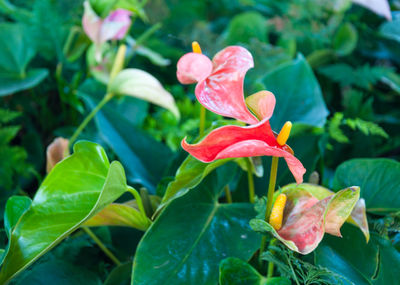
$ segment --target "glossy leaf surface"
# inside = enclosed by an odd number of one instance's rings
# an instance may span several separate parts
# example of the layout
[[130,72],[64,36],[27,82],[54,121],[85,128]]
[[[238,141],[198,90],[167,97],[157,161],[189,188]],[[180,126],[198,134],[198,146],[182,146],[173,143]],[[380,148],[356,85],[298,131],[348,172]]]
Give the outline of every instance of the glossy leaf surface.
[[392,246],[390,241],[383,238],[375,234],[371,235],[371,239],[367,245],[361,233],[354,227],[346,224],[343,228],[343,238],[339,239],[327,236],[315,252],[315,260],[316,264],[323,266],[345,276],[350,282],[345,284],[355,284],[359,285],[370,284],[397,284],[400,273],[400,253]]
[[144,284],[148,285],[155,284],[215,284],[218,280],[218,269],[220,261],[229,256],[239,257],[246,260],[250,258],[259,245],[260,237],[250,229],[248,222],[255,214],[252,204],[243,203],[221,204],[216,201],[222,189],[228,181],[225,177],[227,173],[232,176],[232,168],[227,165],[219,169],[226,171],[225,175],[215,172],[207,177],[200,185],[192,190],[186,195],[171,202],[163,211],[147,232],[138,246],[133,266],[132,280],[133,284]]
[[343,163],[337,168],[334,179],[334,189],[339,189],[344,185],[358,185],[361,189],[361,197],[365,199],[367,211],[379,214],[383,214],[392,212],[396,212],[400,210],[400,196],[396,194],[399,190],[400,176],[400,163],[396,161],[388,159],[353,159]]
[[[286,121],[307,123],[314,126],[323,126],[329,113],[326,107],[319,84],[311,68],[302,55],[299,55],[294,61],[282,65],[269,73],[261,80],[266,89],[274,94],[276,98],[276,105],[274,114],[271,120],[271,124],[274,130],[279,130]],[[292,81],[288,85],[288,77]]]
[[126,190],[126,182],[123,168],[119,162],[114,162],[110,164],[104,151],[99,145],[88,142],[78,142],[74,147],[74,154],[56,165],[41,185],[34,198],[31,206],[19,220],[12,231],[6,255],[0,273],[0,283],[4,283],[43,255],[97,212],[116,199]]
[[184,161],[178,169],[174,180],[168,184],[168,186],[164,196],[162,200],[162,205],[173,199],[177,198],[184,195],[191,189],[195,187],[212,171],[222,165],[233,159],[218,160],[211,163],[206,163],[202,162],[190,155],[184,160]]
[[10,95],[10,94],[33,87],[39,83],[48,75],[48,71],[45,69],[27,69],[29,62],[32,60],[36,53],[35,49],[29,40],[29,37],[26,30],[22,25],[7,23],[1,23],[0,26],[0,96]]

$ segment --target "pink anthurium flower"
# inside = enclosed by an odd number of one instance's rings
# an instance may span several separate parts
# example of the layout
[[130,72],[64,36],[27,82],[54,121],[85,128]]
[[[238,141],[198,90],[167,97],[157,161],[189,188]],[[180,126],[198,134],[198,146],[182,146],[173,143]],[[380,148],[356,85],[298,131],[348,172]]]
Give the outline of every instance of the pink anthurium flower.
[[131,12],[124,9],[118,9],[112,12],[104,19],[102,19],[95,13],[90,5],[89,1],[84,1],[84,14],[82,20],[83,29],[90,39],[98,46],[107,41],[112,39],[116,40],[121,39],[125,36],[131,24],[131,18],[130,20]]
[[[367,220],[366,211],[365,200],[361,197],[357,202],[352,211],[346,222],[350,223],[360,228],[363,233],[365,237],[368,243],[370,237],[369,233],[369,229]],[[299,185],[295,184],[291,184],[287,185],[280,189],[279,193],[284,193],[292,191],[299,190],[305,191],[311,194],[311,195],[319,200],[324,199],[336,193],[324,187],[317,185],[308,183],[304,183]]]
[[[248,97],[246,101],[255,114],[262,120],[253,125],[244,127],[238,126],[225,126],[214,130],[201,141],[196,144],[188,144],[185,138],[182,142],[182,147],[193,156],[199,160],[207,163],[219,159],[238,157],[271,156],[283,157],[286,161],[290,170],[295,178],[297,183],[302,183],[304,174],[306,170],[298,159],[294,156],[291,148],[287,144],[280,145],[277,140],[277,135],[272,131],[269,120],[273,113],[275,105],[275,96],[270,92],[266,91],[262,91]],[[244,106],[249,113],[251,112]],[[232,109],[234,115],[235,109]]]
[[269,223],[261,219],[254,219],[249,222],[253,230],[263,233],[270,232],[273,236],[279,240],[292,250],[303,254],[307,254],[313,251],[321,241],[325,232],[336,236],[341,237],[340,228],[351,214],[359,198],[360,192],[359,187],[351,187],[340,191],[320,200],[304,189],[294,187],[284,193],[287,197],[287,202],[284,209],[282,226],[277,230]]
[[245,48],[238,46],[229,46],[216,54],[212,61],[206,56],[200,53],[190,52],[181,57],[177,65],[177,78],[183,84],[188,84],[197,83],[195,90],[195,94],[199,102],[206,108],[215,113],[228,117],[234,118],[249,124],[258,124],[257,118],[247,109],[243,94],[243,83],[246,72],[254,66],[252,55]]

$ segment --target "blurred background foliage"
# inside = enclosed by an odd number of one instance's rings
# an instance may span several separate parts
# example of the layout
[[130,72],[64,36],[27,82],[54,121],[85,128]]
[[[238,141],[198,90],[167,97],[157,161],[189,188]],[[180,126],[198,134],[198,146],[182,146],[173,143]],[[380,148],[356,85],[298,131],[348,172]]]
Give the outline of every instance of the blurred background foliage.
[[[128,67],[140,68],[154,75],[174,97],[181,113],[179,122],[169,111],[133,98],[125,97],[110,102],[96,117],[80,138],[97,142],[107,149],[108,156],[122,161],[131,185],[146,187],[151,193],[163,193],[186,155],[180,148],[180,142],[186,135],[190,141],[197,138],[200,108],[194,97],[194,86],[181,86],[176,79],[176,62],[185,53],[191,51],[191,41],[199,41],[204,54],[210,57],[228,45],[242,45],[252,53],[256,66],[248,72],[245,81],[245,96],[263,89],[271,90],[278,97],[275,114],[271,122],[274,130],[279,131],[285,121],[290,120],[295,123],[293,133],[288,142],[307,169],[306,181],[313,171],[317,171],[322,185],[332,187],[336,167],[350,158],[400,158],[400,10],[400,1],[389,1],[392,9],[392,22],[348,0],[294,0],[290,1],[252,0],[193,1],[187,0],[118,0],[113,4],[133,11],[135,20],[128,37]],[[45,174],[45,149],[56,136],[70,137],[77,126],[105,93],[105,86],[101,81],[102,75],[93,66],[90,42],[83,32],[81,25],[83,6],[81,0],[0,0],[0,162],[0,214],[4,209],[5,201],[13,194],[33,195]],[[108,275],[110,264],[98,263],[97,251],[90,248],[90,241],[80,236],[64,243],[39,264],[23,274],[17,284],[22,284],[29,274],[43,275],[48,265],[56,272],[65,261],[75,265],[81,255],[89,256],[84,269],[97,274],[91,283],[98,284]],[[99,229],[98,234],[123,257],[132,248],[125,260],[130,260],[141,234],[132,229]],[[374,223],[383,224],[383,233],[399,243],[395,219],[386,226],[379,216]],[[106,15],[114,7],[106,0],[90,0],[91,5],[99,15]],[[243,173],[233,194],[235,199],[246,200],[247,178]],[[294,180],[282,163],[278,182],[280,187]],[[256,178],[256,190],[260,196],[267,187],[265,178]],[[118,42],[111,42],[106,48],[111,63],[116,51]],[[207,128],[214,128],[218,116],[207,112]],[[263,160],[265,170],[269,170],[269,158]],[[71,265],[67,269],[77,273],[77,268]]]

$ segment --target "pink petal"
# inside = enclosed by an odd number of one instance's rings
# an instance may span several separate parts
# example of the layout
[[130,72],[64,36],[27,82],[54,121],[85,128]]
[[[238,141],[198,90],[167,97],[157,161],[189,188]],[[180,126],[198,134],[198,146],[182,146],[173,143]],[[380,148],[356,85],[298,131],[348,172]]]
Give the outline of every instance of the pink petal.
[[121,9],[117,9],[109,14],[106,19],[105,19],[101,28],[100,35],[100,41],[103,42],[112,39],[116,40],[121,39],[125,36],[131,24],[131,20],[130,18],[131,12],[127,10]]
[[94,43],[99,44],[100,42],[100,30],[103,22],[101,18],[96,15],[96,14],[91,7],[89,1],[85,1],[84,4],[84,14],[82,20],[82,25],[84,30],[87,35]]
[[289,241],[294,243],[297,248],[297,251],[303,254],[307,254],[315,249],[323,238],[324,232],[340,236],[340,228],[349,216],[359,198],[359,187],[349,187],[321,200],[319,200],[310,193],[304,190],[295,188],[291,191],[286,193],[288,201],[285,208],[284,213],[283,226],[277,233],[277,237],[286,244]]
[[290,147],[286,146],[280,146],[276,141],[276,139],[271,129],[269,122],[265,120],[256,125],[246,127],[232,126],[224,126],[213,131],[201,141],[199,143],[191,145],[184,140],[182,142],[182,147],[193,156],[203,162],[210,162],[219,159],[237,157],[272,156],[283,157],[286,161],[290,170],[295,178],[297,183],[303,182],[303,176],[306,170],[298,159],[293,156]]
[[237,46],[230,46],[219,52],[213,59],[214,69],[211,75],[197,85],[195,91],[196,96],[199,102],[208,109],[213,112],[227,117],[231,117],[250,124],[256,124],[258,121],[247,108],[244,100],[243,87],[244,76],[248,70],[254,66],[252,56],[245,48]]
[[312,201],[309,203],[302,202],[308,204],[314,204],[310,207],[306,208],[300,212],[298,211],[294,214],[290,213],[285,219],[283,227],[276,233],[282,238],[294,242],[297,247],[299,252],[303,254],[307,254],[314,250],[323,238],[324,234],[324,213],[331,197],[325,199],[320,201],[313,197],[309,197]]
[[272,117],[276,102],[276,98],[275,98],[274,94],[268,91],[261,91],[247,97],[245,102],[251,111],[261,120],[268,120]]
[[203,80],[211,74],[213,66],[211,60],[206,56],[202,54],[196,53],[188,53],[181,57],[177,64],[177,77],[179,81],[183,84],[190,84],[198,82]]
[[384,17],[391,22],[392,18],[390,7],[388,0],[353,0],[353,2],[365,7],[366,8],[379,15]]

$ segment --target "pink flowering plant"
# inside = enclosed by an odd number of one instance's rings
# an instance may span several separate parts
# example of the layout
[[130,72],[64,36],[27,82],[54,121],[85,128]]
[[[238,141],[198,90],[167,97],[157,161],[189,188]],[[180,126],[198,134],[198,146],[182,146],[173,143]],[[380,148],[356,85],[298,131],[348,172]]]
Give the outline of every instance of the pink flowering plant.
[[74,1],[32,0],[0,3],[0,133],[0,218],[5,226],[0,230],[0,284],[170,285],[345,284],[397,284],[400,273],[400,205],[399,121],[400,67],[398,57],[399,43],[396,1],[238,1],[232,2],[204,1],[88,0]]

